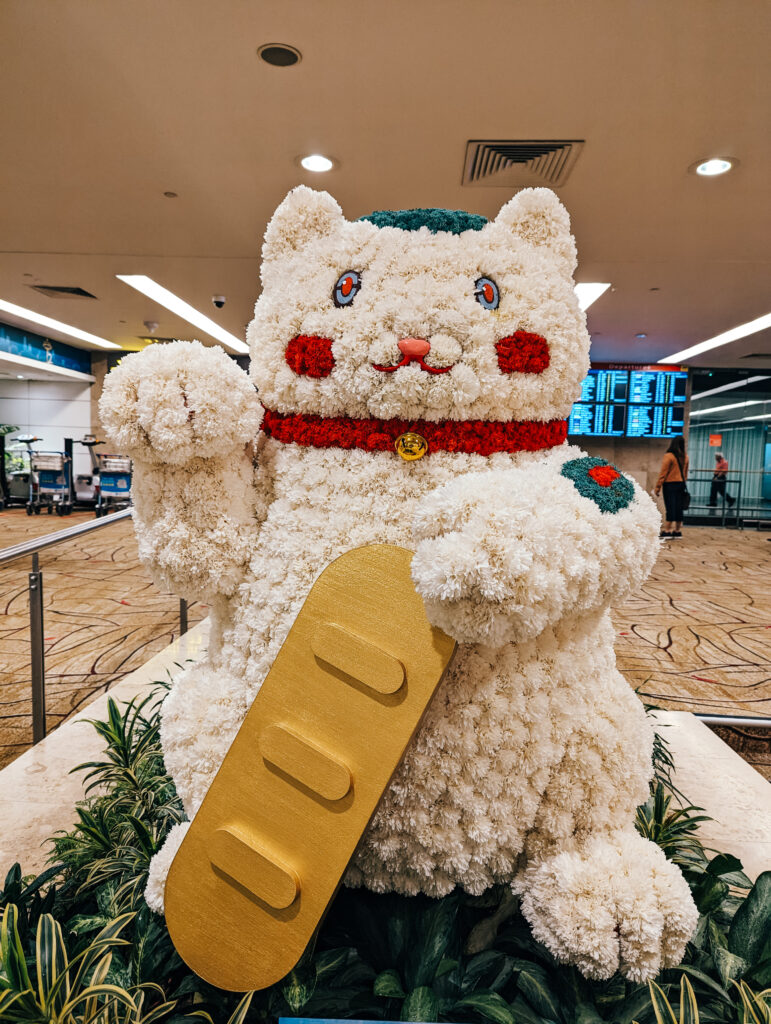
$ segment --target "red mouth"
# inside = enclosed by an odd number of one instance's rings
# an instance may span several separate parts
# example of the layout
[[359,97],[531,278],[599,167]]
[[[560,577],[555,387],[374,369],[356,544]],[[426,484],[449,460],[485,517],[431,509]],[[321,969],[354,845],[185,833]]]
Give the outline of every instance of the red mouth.
[[445,367],[434,367],[427,365],[422,357],[418,358],[413,356],[405,355],[399,363],[387,366],[372,364],[374,369],[381,372],[394,372],[401,367],[408,365],[413,362],[417,362],[421,370],[425,371],[432,374],[441,374],[449,372],[455,364]]

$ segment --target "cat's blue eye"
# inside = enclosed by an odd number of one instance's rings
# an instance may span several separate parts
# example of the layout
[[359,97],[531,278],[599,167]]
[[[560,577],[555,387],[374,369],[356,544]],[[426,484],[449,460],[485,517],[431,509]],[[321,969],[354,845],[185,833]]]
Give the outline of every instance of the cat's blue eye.
[[359,291],[361,287],[361,275],[357,272],[353,270],[349,270],[340,276],[333,291],[333,299],[336,306],[342,307],[351,305],[356,295]]
[[480,305],[487,309],[493,310],[498,308],[500,300],[499,289],[493,280],[487,277],[480,277],[475,283],[475,296]]

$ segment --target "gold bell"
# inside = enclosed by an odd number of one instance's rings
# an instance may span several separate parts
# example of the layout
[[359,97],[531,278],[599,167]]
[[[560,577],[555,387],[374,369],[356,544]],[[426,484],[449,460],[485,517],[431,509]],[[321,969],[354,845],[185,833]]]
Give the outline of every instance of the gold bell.
[[421,458],[428,453],[428,444],[424,437],[415,432],[407,432],[402,434],[395,440],[394,445],[396,451],[399,456],[406,461],[413,461]]

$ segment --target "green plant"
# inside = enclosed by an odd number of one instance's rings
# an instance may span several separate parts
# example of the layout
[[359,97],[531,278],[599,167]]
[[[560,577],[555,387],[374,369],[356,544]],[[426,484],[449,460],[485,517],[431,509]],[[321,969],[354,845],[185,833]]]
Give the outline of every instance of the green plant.
[[155,690],[140,702],[130,701],[122,712],[113,700],[109,699],[107,721],[91,723],[105,742],[106,759],[80,765],[72,771],[86,770],[86,791],[92,798],[77,807],[78,821],[72,832],[57,834],[53,839],[53,857],[61,866],[65,878],[78,897],[95,892],[108,883],[118,883],[110,892],[115,911],[138,908],[151,861],[172,825],[184,819],[184,813],[171,780],[164,768],[160,746],[159,698]]
[[[560,964],[534,939],[508,887],[491,890],[477,898],[458,891],[441,900],[341,889],[315,941],[296,968],[273,988],[243,998],[213,989],[189,971],[174,949],[162,918],[151,913],[141,898],[149,860],[173,823],[182,819],[182,807],[164,767],[159,738],[159,693],[121,707],[110,701],[106,721],[93,723],[105,743],[105,758],[82,765],[89,789],[74,830],[53,837],[53,867],[34,881],[22,879],[20,867],[9,873],[0,902],[17,904],[14,934],[34,977],[39,969],[35,933],[44,917],[54,919],[72,962],[117,921],[127,919],[110,953],[109,969],[104,981],[128,995],[132,1003],[97,998],[95,1024],[175,1024],[187,1015],[209,1024],[269,1022],[282,1015],[530,1024],[654,1024],[665,1007],[653,990],[617,977],[602,983],[586,981],[577,970]],[[681,866],[702,915],[682,966],[657,978],[658,990],[666,1000],[687,979],[702,1024],[771,1024],[764,1016],[771,979],[771,874],[761,876],[753,887],[736,858],[703,849],[697,827],[706,819],[674,786],[672,755],[662,735],[654,746],[654,780],[649,801],[638,810],[637,827]],[[687,988],[685,1006],[696,1024]],[[91,1024],[76,1007],[78,1024]],[[45,1018],[23,1018],[30,1024]]]
[[[168,1019],[177,1006],[178,999],[167,999],[161,986],[149,981],[123,984],[114,963],[117,950],[131,944],[120,936],[133,918],[133,914],[123,914],[109,922],[82,950],[70,958],[60,924],[49,914],[41,915],[37,927],[34,955],[34,971],[30,977],[24,945],[17,927],[17,908],[10,903],[4,910],[0,943],[0,1020],[7,1024],[153,1024]],[[243,1024],[252,996],[249,992],[240,1001],[227,1024]],[[195,1009],[177,1016],[181,1019],[200,1018],[214,1024],[210,1015],[204,1009]]]
[[107,981],[114,947],[126,944],[118,937],[132,915],[124,915],[115,919],[79,954],[70,959],[63,939],[61,925],[49,914],[42,914],[37,924],[35,959],[35,970],[32,979],[28,973],[25,952],[17,926],[17,908],[12,903],[4,909],[0,945],[0,1020],[9,1024],[42,1024],[49,1021],[58,1024],[80,1024],[85,1021],[108,1022],[114,1007],[120,1006],[137,1014],[137,1004],[130,993]]

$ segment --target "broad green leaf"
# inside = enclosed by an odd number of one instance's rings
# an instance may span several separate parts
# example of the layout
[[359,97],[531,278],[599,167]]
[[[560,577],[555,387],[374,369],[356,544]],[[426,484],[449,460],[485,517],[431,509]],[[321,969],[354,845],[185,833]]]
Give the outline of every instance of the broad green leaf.
[[556,1022],[559,1018],[559,1010],[549,985],[544,978],[543,973],[532,969],[520,971],[517,980],[517,986],[528,1003],[542,1016]]
[[[432,901],[432,904],[420,919],[420,934],[415,949],[411,952],[405,970],[405,977],[408,985],[414,989],[429,985],[435,980],[437,970],[446,953],[455,933],[454,926],[458,908],[458,897],[450,896],[440,900]],[[410,969],[414,962],[414,970]]]
[[473,991],[478,987],[490,987],[482,983],[483,979],[500,970],[501,966],[507,963],[513,963],[512,958],[497,950],[488,949],[474,955],[466,964],[461,981],[461,991],[464,995]]
[[435,980],[438,980],[454,971],[458,966],[459,961],[449,958],[444,958],[440,964],[435,976]]
[[708,932],[710,949],[714,951],[715,947],[720,947],[727,949],[728,944],[726,935],[721,930],[712,918],[708,919]]
[[314,965],[317,981],[326,979],[348,963],[354,952],[349,948],[340,948],[326,951],[316,957]]
[[771,958],[765,958],[753,966],[746,979],[754,985],[762,989],[766,989],[771,987]]
[[771,870],[759,875],[751,891],[734,916],[728,935],[728,944],[730,951],[752,964],[759,959],[762,950],[771,932]]
[[518,994],[511,1005],[511,1009],[517,1024],[545,1024],[544,1019],[531,1008],[521,995]]
[[742,871],[743,866],[740,860],[734,856],[729,854],[718,854],[709,863],[707,867],[707,872],[712,875],[723,876],[728,873]]
[[729,885],[720,878],[706,873],[692,889],[694,899],[701,914],[707,914],[719,907],[722,902],[729,892]]
[[292,1012],[297,1013],[308,1003],[312,996],[316,986],[316,980],[315,973],[311,971],[309,967],[302,963],[290,972],[281,984],[281,992]]
[[715,946],[712,951],[713,959],[723,985],[727,988],[730,982],[743,976],[746,972],[749,966],[746,960],[732,953],[727,949],[720,946]]
[[454,1009],[472,1009],[481,1017],[499,1024],[516,1024],[516,1017],[512,1009],[498,993],[492,992],[487,993],[479,992],[467,996],[456,1002]]
[[390,969],[380,973],[374,980],[373,989],[375,995],[387,998],[397,998],[404,999],[406,994],[403,989],[398,973],[395,969]]
[[730,995],[722,986],[703,972],[687,964],[684,963],[679,966],[679,970],[708,988],[715,993],[724,1001],[731,1005],[733,1005]]
[[574,1024],[605,1024],[604,1019],[595,1006],[588,1002],[580,1001],[576,1003],[573,1016],[574,1020]]
[[650,993],[647,987],[641,986],[627,998],[620,1007],[614,1009],[612,1019],[618,1024],[631,1024],[645,1017],[652,1006]]
[[67,922],[68,931],[70,931],[77,935],[84,935],[102,928],[108,923],[110,919],[101,915],[76,915]]
[[438,1015],[438,1002],[433,990],[427,986],[420,986],[409,993],[403,1003],[400,1017],[400,1021],[423,1022],[435,1022]]

